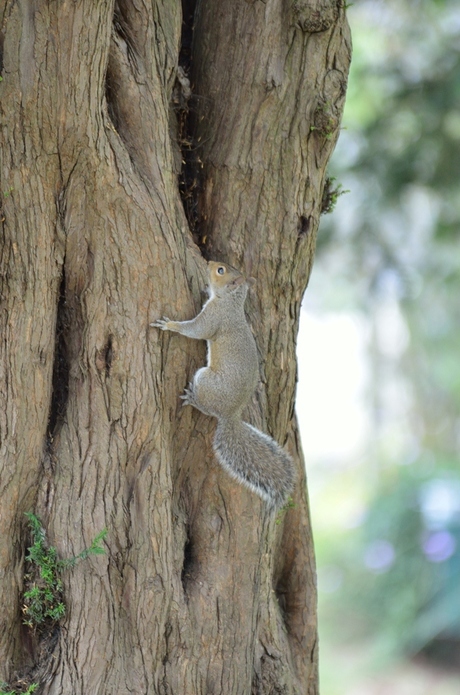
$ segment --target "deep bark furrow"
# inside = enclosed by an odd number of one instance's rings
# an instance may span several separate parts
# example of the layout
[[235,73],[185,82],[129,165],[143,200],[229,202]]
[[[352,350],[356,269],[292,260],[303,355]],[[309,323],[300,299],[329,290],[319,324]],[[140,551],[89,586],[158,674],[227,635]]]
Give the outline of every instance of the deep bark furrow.
[[62,274],[62,278],[60,283],[58,297],[58,304],[56,313],[55,348],[53,362],[53,372],[51,394],[48,423],[48,435],[52,440],[58,423],[65,415],[68,395],[69,383],[69,373],[70,369],[67,352],[66,341],[66,334],[68,331],[68,324],[69,320],[66,305],[65,258],[64,260]]

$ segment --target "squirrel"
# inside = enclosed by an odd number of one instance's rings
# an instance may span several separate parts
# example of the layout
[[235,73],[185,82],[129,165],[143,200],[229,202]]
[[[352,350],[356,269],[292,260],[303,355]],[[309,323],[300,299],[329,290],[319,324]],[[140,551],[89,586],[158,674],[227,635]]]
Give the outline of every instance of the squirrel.
[[207,340],[208,350],[207,366],[199,369],[181,397],[184,405],[192,405],[204,414],[217,418],[217,426],[213,444],[213,448],[219,462],[230,475],[264,499],[271,512],[284,505],[293,488],[295,475],[293,460],[272,438],[242,420],[242,411],[248,404],[258,382],[259,365],[256,344],[244,312],[244,306],[249,286],[255,282],[253,278],[245,278],[238,270],[227,264],[208,261],[209,286],[208,291],[209,297],[201,311],[194,319],[185,321],[173,321],[166,317],[157,320],[150,326],[179,333],[190,338]]

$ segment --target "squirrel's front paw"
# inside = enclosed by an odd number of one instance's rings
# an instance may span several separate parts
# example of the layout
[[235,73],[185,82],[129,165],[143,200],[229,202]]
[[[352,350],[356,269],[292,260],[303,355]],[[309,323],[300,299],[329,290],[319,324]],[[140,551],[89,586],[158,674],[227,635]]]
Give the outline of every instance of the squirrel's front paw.
[[161,318],[163,319],[158,319],[150,324],[150,326],[158,328],[165,331],[165,330],[169,330],[169,326],[167,325],[171,323],[171,321],[169,318],[165,317]]

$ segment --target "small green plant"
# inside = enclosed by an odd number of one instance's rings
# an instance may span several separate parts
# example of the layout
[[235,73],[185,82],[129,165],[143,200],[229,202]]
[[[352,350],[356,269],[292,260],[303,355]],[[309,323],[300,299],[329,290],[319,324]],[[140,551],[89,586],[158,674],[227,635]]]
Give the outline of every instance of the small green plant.
[[337,178],[327,176],[323,192],[321,208],[321,214],[328,214],[333,211],[337,203],[339,197],[351,191],[348,190],[343,190],[342,184],[333,185]]
[[27,689],[27,690],[20,693],[16,690],[7,690],[8,686],[5,684],[0,684],[0,695],[30,695],[35,692],[38,687],[38,683],[32,683]]
[[75,557],[63,560],[60,561],[63,570],[64,569],[73,568],[79,561],[85,559],[91,555],[96,555],[105,554],[105,550],[101,545],[102,541],[106,538],[107,534],[107,529],[103,529],[100,533],[96,535],[91,544],[88,548],[86,548]]
[[292,509],[296,507],[292,497],[290,496],[287,500],[285,504],[281,507],[277,515],[275,522],[278,526],[281,522],[284,514],[290,509]]
[[327,140],[331,140],[333,136],[336,129],[336,121],[332,117],[326,118],[328,119],[322,118],[323,121],[320,126],[310,125],[310,132],[316,132],[321,135]]
[[45,532],[39,519],[33,513],[26,513],[32,538],[32,544],[28,549],[26,561],[29,565],[28,571],[25,575],[25,584],[27,588],[24,594],[23,615],[24,613],[23,623],[32,629],[42,628],[46,625],[57,623],[65,614],[65,606],[63,602],[63,589],[61,575],[64,570],[72,568],[81,560],[86,559],[89,555],[101,554],[105,552],[101,544],[107,534],[106,528],[96,536],[89,547],[73,558],[62,560],[58,559],[56,548],[47,544]]

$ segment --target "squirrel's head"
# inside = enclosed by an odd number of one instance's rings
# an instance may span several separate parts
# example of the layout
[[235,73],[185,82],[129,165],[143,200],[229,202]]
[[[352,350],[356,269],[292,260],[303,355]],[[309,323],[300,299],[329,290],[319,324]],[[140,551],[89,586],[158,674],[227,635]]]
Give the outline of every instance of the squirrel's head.
[[224,290],[227,292],[231,292],[244,284],[251,285],[255,282],[253,278],[247,278],[238,270],[227,264],[213,261],[208,261],[208,270],[211,287],[218,295],[219,290]]

